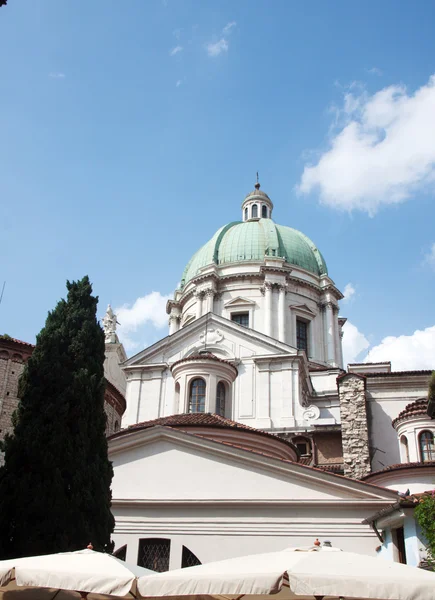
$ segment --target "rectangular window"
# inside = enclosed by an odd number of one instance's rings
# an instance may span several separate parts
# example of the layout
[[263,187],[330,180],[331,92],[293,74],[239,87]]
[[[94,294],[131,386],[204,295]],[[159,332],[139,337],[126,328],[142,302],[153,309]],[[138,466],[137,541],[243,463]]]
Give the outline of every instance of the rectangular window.
[[298,319],[296,320],[297,340],[297,349],[304,350],[308,357],[308,322]]
[[236,323],[245,327],[249,327],[249,313],[247,312],[245,313],[233,313],[231,316],[231,320]]

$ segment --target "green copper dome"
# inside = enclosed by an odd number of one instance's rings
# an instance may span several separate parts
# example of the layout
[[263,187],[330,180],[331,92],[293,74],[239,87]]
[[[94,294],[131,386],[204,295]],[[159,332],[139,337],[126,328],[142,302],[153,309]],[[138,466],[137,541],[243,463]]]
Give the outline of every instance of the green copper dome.
[[228,265],[236,263],[262,262],[265,256],[274,256],[284,258],[288,264],[298,266],[317,275],[327,274],[326,264],[320,252],[311,240],[300,232],[292,228],[275,224],[271,219],[264,218],[256,220],[250,220],[242,222],[232,222],[218,230],[212,238],[201,248],[194,255],[186,267],[182,276],[181,287],[199,274],[202,268],[214,263],[218,265]]

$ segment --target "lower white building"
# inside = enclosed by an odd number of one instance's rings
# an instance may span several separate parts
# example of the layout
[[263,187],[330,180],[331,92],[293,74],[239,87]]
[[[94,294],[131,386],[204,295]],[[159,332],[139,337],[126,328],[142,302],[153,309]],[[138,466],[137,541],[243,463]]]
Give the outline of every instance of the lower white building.
[[[113,496],[116,548],[134,562],[159,570],[232,556],[327,540],[344,549],[373,554],[381,544],[370,517],[395,504],[408,487],[434,487],[431,468],[435,467],[434,425],[427,413],[427,389],[430,371],[392,372],[390,363],[349,365],[344,371],[341,343],[342,327],[346,320],[338,315],[341,294],[330,277],[323,256],[313,242],[302,233],[272,221],[273,201],[257,186],[242,202],[242,220],[224,226],[189,260],[173,299],[168,302],[169,335],[125,362],[127,408],[123,420],[123,429],[109,439],[109,453],[114,465]],[[416,421],[414,407],[420,407]]]

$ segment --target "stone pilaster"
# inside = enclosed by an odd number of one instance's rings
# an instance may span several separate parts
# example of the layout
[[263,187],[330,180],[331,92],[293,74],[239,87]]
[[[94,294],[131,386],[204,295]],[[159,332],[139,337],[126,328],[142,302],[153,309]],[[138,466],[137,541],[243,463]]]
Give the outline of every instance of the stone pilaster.
[[339,396],[341,420],[344,475],[356,479],[360,479],[371,471],[370,462],[369,444],[366,401],[366,389],[365,378],[359,375],[351,373],[347,373],[337,379]]
[[265,307],[264,316],[265,318],[264,333],[269,336],[272,336],[272,283],[266,280],[264,284],[265,294]]
[[286,315],[285,300],[287,289],[287,284],[279,284],[278,287],[279,292],[278,299],[278,339],[283,342],[285,342],[286,334],[285,328],[286,320]]

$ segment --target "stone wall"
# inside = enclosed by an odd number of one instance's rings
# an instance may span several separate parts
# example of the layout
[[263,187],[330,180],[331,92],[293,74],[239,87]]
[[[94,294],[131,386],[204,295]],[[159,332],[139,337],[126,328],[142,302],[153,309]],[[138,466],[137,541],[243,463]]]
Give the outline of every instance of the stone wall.
[[338,384],[341,420],[343,457],[344,467],[344,474],[355,479],[359,479],[370,472],[370,459],[366,401],[366,389],[365,378],[356,374],[348,373],[338,378]]
[[[10,338],[0,338],[0,440],[4,439],[5,435],[13,432],[12,421],[12,416],[18,405],[18,383],[26,362],[33,352],[34,345]],[[110,435],[120,428],[122,416],[125,410],[125,397],[113,384],[106,380],[105,403],[105,411],[107,416],[106,435]],[[2,464],[3,458],[0,452],[0,465]]]

